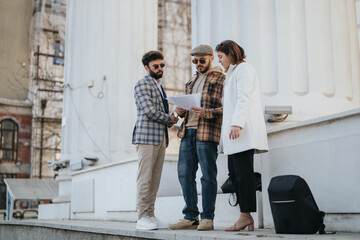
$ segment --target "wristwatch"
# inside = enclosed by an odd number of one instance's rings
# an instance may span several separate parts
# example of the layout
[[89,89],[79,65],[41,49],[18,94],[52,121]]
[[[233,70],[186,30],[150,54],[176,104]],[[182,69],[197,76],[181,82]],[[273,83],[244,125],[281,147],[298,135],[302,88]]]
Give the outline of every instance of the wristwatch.
[[204,116],[205,120],[207,117],[205,112]]

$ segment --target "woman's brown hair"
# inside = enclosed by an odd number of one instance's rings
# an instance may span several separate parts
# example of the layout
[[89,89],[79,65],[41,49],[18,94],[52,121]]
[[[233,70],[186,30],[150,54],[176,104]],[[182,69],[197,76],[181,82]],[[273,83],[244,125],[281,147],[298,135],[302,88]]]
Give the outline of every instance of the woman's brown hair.
[[222,52],[226,55],[231,59],[231,64],[238,64],[244,61],[246,57],[244,49],[241,47],[235,42],[231,40],[226,40],[217,45],[215,51],[218,52]]

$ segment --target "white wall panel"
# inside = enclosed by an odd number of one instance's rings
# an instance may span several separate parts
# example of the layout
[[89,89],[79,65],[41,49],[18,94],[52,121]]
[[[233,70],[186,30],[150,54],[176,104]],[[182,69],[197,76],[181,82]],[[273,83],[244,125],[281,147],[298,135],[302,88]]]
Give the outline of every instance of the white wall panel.
[[[360,198],[360,194],[357,190],[360,176],[357,172],[360,166],[358,159],[360,152],[359,146],[360,142],[360,108],[358,109],[313,120],[276,130],[270,132],[269,137],[269,152],[265,154],[261,154],[262,162],[262,180],[263,188],[269,185],[271,178],[276,176],[293,174],[298,175],[305,179],[309,185],[318,205],[320,209],[328,214],[336,213],[343,214],[343,218],[349,218],[348,222],[352,232],[360,228],[355,218],[360,211],[360,207],[356,200]],[[265,227],[273,226],[273,222],[271,212],[269,200],[267,191],[263,191],[264,209],[264,219]],[[328,225],[333,229],[344,229],[340,222],[343,221],[335,221]],[[326,218],[331,217],[327,215]]]
[[72,183],[72,196],[71,200],[72,204],[71,207],[71,211],[76,213],[79,212],[94,212],[94,189],[95,191],[94,184],[94,179],[87,179],[80,181],[76,181]]

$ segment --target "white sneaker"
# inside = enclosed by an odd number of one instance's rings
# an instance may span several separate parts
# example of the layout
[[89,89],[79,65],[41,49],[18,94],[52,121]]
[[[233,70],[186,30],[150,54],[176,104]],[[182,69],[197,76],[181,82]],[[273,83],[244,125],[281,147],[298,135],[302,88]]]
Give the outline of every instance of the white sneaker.
[[136,229],[139,230],[156,230],[158,228],[157,224],[149,217],[147,216],[142,218],[137,221]]
[[157,228],[160,229],[168,229],[169,225],[169,224],[162,222],[159,218],[155,217],[151,217],[152,221],[156,223],[157,224]]

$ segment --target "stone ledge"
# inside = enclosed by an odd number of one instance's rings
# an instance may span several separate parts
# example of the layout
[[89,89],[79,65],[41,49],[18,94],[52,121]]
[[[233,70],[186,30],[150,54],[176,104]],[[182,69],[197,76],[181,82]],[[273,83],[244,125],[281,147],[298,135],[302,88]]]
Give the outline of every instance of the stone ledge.
[[356,116],[360,116],[360,108],[359,108],[339,113],[316,118],[303,121],[299,122],[292,122],[290,123],[282,122],[274,124],[267,124],[267,131],[268,135],[291,129],[293,129],[303,127],[330,122],[333,122],[339,120]]
[[[75,171],[70,173],[71,176],[79,175],[90,172],[101,170],[106,168],[110,168],[119,165],[123,165],[127,163],[136,162],[137,162],[137,157],[135,157],[131,158],[123,159],[123,160],[110,163],[101,165],[99,166],[94,166],[86,168],[81,170]],[[177,157],[171,157],[165,156],[165,161],[168,162],[177,162]]]
[[33,104],[32,103],[30,100],[25,100],[9,99],[6,98],[0,97],[0,105],[5,105],[9,106],[22,107],[31,108]]

